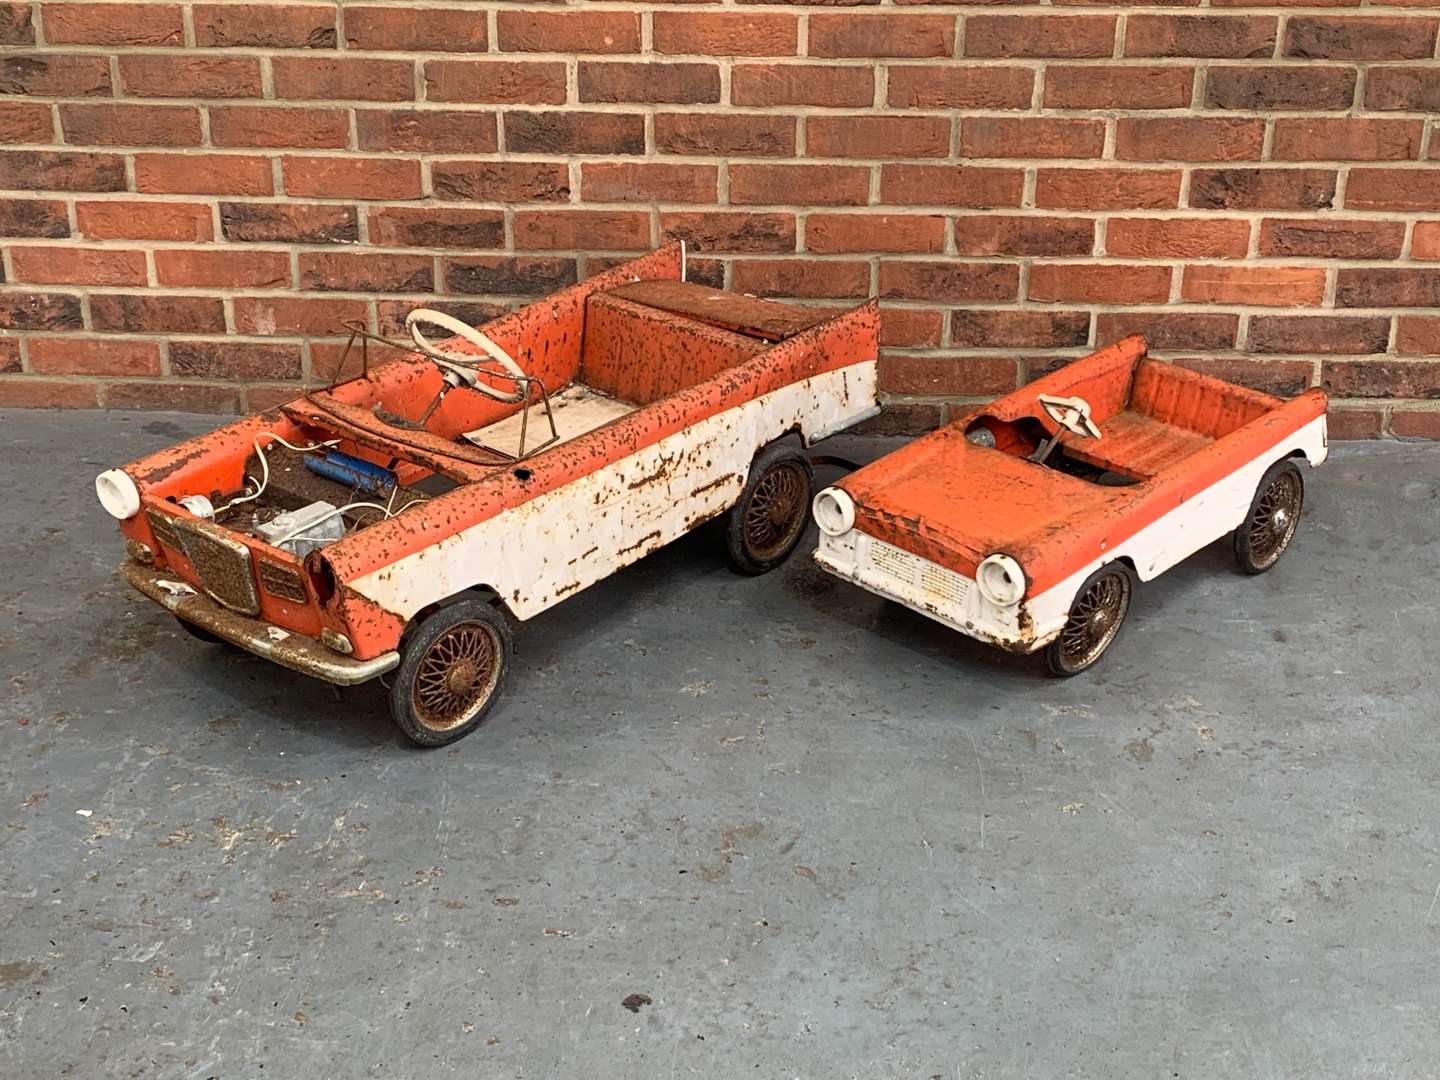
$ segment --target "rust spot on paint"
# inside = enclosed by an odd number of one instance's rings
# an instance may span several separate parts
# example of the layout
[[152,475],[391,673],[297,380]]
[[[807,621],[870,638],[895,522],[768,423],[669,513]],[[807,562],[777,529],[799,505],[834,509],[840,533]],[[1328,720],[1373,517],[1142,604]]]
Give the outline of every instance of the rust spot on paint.
[[617,556],[623,556],[644,547],[648,543],[660,539],[661,534],[657,529],[647,534],[634,544],[628,546],[617,551]]
[[202,442],[186,453],[175,456],[137,475],[138,482],[149,485],[158,483],[190,463],[212,452],[214,448]]
[[593,546],[584,552],[569,560],[567,564],[572,566],[579,562],[584,560],[598,551],[598,546]]
[[[485,324],[484,330],[550,393],[581,383],[636,406],[632,411],[525,458],[522,467],[463,441],[463,436],[508,417],[518,409],[464,386],[439,394],[444,378],[437,365],[410,352],[370,364],[366,373],[131,465],[148,508],[201,491],[227,502],[259,478],[253,440],[267,430],[299,445],[339,438],[341,450],[393,469],[406,492],[438,477],[454,485],[384,521],[353,520],[351,533],[324,549],[332,585],[326,602],[294,599],[314,584],[283,554],[236,529],[243,546],[275,563],[268,582],[291,594],[277,599],[260,580],[260,622],[313,638],[324,628],[351,637],[356,660],[393,650],[409,614],[426,606],[439,588],[468,588],[463,533],[503,516],[497,528],[514,530],[516,545],[541,545],[557,565],[586,537],[613,534],[616,519],[645,536],[616,550],[614,539],[594,544],[568,564],[583,563],[576,581],[492,581],[529,613],[652,551],[678,532],[729,509],[723,490],[738,483],[735,442],[751,436],[737,410],[782,389],[815,396],[814,377],[875,361],[878,308],[873,303],[839,314],[658,281],[650,289],[627,289],[634,280],[678,277],[681,249],[673,244]],[[783,422],[793,430],[846,410],[835,379],[820,404],[803,402]],[[549,494],[586,481],[584,522],[551,518]],[[200,589],[202,576],[183,552],[159,551],[160,562],[174,558],[174,576]],[[154,545],[144,515],[120,525],[127,538]],[[232,566],[215,566],[205,575],[213,585],[233,569],[236,586],[244,583],[239,556]],[[355,591],[375,583],[387,598],[383,606]],[[662,515],[649,520],[630,515],[650,512],[659,503]],[[385,416],[408,420],[397,428]]]
[[634,491],[664,480],[670,471],[671,458],[662,458],[660,463],[653,472],[638,478],[628,484],[628,489]]

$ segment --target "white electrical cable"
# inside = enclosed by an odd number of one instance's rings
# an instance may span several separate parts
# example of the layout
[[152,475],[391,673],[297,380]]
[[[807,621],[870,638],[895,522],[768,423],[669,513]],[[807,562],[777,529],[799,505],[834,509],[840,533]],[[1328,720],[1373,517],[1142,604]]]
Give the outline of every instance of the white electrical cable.
[[338,438],[315,443],[305,447],[298,447],[272,432],[260,432],[261,436],[268,435],[276,442],[293,451],[302,453],[323,447],[331,447],[339,444],[342,440]]
[[[253,493],[237,497],[214,511],[216,516],[237,505],[257,499],[268,486],[269,472],[268,462],[260,442],[261,437],[269,436],[272,440],[297,453],[304,453],[324,447],[332,447],[338,445],[342,440],[336,439],[318,442],[306,447],[298,447],[272,432],[266,431],[258,434],[253,444],[261,466],[262,478],[257,488]],[[250,479],[246,477],[247,487]]]

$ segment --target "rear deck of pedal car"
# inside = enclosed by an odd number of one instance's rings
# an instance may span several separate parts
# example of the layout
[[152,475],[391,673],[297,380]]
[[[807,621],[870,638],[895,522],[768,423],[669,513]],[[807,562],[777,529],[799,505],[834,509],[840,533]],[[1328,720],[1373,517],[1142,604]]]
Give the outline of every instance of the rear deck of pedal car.
[[[1043,591],[1218,479],[1244,459],[1237,444],[1242,432],[1283,407],[1311,416],[1324,412],[1323,395],[1317,392],[1291,403],[1147,357],[1144,340],[1132,337],[1050,373],[857,472],[836,484],[853,499],[856,529],[973,580],[980,563],[996,552],[1016,558],[1028,575],[1026,596]],[[1039,406],[1040,395],[1084,398],[1102,437],[1097,440],[1065,436],[1044,466],[1029,459],[1057,430]]]
[[[276,410],[233,424],[130,466],[142,493],[142,512],[121,525],[130,540],[150,550],[149,559],[235,614],[299,634],[345,643],[358,660],[392,649],[404,623],[345,589],[356,568],[380,565],[437,541],[479,517],[520,504],[703,416],[706,405],[681,391],[726,382],[719,377],[819,321],[825,314],[666,280],[622,280],[603,289],[577,287],[488,324],[484,330],[545,388],[528,405],[501,402],[465,386],[447,390],[422,426],[417,423],[444,386],[440,366],[417,355],[404,356]],[[274,544],[261,532],[277,515],[319,502],[339,507],[368,502],[344,513],[344,534],[306,555],[293,544]],[[376,494],[365,494],[308,468],[305,458],[336,452],[363,461],[392,477]],[[179,500],[201,494],[222,510],[209,521],[194,516]],[[236,501],[253,492],[268,466],[269,478],[260,497]],[[525,457],[516,461],[522,421],[525,428]],[[255,441],[268,446],[262,466]],[[723,385],[706,399],[723,400]],[[300,450],[271,442],[276,435]]]

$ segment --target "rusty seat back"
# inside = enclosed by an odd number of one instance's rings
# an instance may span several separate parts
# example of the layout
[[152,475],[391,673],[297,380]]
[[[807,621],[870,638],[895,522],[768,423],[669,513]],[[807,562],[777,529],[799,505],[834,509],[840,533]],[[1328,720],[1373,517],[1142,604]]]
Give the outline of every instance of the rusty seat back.
[[1152,478],[1278,405],[1278,400],[1162,361],[1142,358],[1136,366],[1124,407],[1098,423],[1103,437],[1097,442],[1076,439],[1066,443],[1066,453],[1090,463],[1143,481]]
[[1131,388],[1129,409],[1155,420],[1212,439],[1221,438],[1280,404],[1277,398],[1167,363],[1146,359],[1138,365]]
[[768,342],[705,322],[628,300],[610,293],[597,293],[587,299],[581,354],[579,378],[586,386],[635,405],[646,405],[694,385],[767,349]]

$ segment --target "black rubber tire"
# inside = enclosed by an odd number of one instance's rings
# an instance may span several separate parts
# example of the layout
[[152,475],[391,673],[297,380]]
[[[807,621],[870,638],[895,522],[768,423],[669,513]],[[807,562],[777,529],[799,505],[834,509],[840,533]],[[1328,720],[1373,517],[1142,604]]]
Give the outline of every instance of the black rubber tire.
[[[490,602],[479,598],[466,598],[439,608],[411,631],[403,645],[401,661],[395,672],[390,694],[390,714],[401,731],[416,745],[434,748],[454,742],[479,727],[503,691],[513,653],[513,636],[506,614]],[[421,673],[426,668],[428,692],[435,693],[434,680],[437,669],[444,666],[441,652],[432,657],[431,650],[452,631],[461,632],[448,640],[488,640],[494,663],[483,670],[485,687],[476,702],[465,706],[454,722],[444,721],[422,701]],[[484,639],[472,637],[477,631]]]
[[[727,554],[733,569],[739,573],[754,576],[766,573],[780,565],[791,555],[803,536],[808,525],[814,484],[813,466],[804,452],[794,445],[776,444],[763,449],[753,461],[745,487],[726,519]],[[783,485],[786,490],[786,519],[770,523],[770,527],[780,528],[775,544],[757,547],[752,529],[747,529],[747,519],[755,503],[758,492],[771,489],[773,485]],[[800,497],[792,501],[789,496],[793,493]],[[764,522],[756,526],[765,529]]]
[[175,620],[183,630],[191,636],[202,642],[211,645],[227,644],[225,640],[196,624],[176,615]]
[[[1073,677],[1093,666],[1107,652],[1118,636],[1134,597],[1136,582],[1134,574],[1127,565],[1121,562],[1112,562],[1097,570],[1078,589],[1072,605],[1070,618],[1061,634],[1046,647],[1044,656],[1050,673],[1059,677]],[[1077,609],[1093,588],[1103,580],[1113,576],[1120,582],[1121,594],[1118,614],[1114,616],[1098,649],[1078,662],[1068,654],[1066,636],[1077,616]]]
[[[1258,575],[1271,569],[1287,551],[1299,526],[1304,500],[1304,478],[1300,470],[1292,460],[1286,459],[1271,465],[1259,483],[1244,522],[1233,534],[1233,551],[1240,570],[1247,575]],[[1277,547],[1260,553],[1255,551],[1253,530],[1258,526],[1257,517],[1263,513],[1262,504],[1272,487],[1279,483],[1282,476],[1286,478],[1285,482],[1292,484],[1294,506]]]

